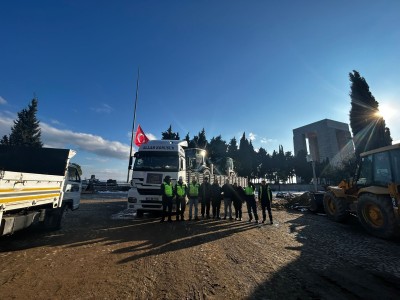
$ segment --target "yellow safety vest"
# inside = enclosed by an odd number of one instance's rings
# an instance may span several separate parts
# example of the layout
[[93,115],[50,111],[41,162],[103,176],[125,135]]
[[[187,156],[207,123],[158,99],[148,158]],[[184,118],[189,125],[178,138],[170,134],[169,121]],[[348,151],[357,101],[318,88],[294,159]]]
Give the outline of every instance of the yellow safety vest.
[[252,186],[247,186],[245,189],[245,194],[248,195],[254,195],[254,190]]
[[169,184],[165,182],[163,182],[164,188],[164,192],[166,196],[171,197],[173,196],[173,188],[172,183]]
[[194,183],[190,183],[189,186],[189,195],[192,196],[198,196],[199,192],[199,185],[198,183],[192,184]]
[[186,184],[182,183],[184,184],[181,185],[177,183],[176,186],[176,191],[178,196],[183,196],[185,194],[186,188]]

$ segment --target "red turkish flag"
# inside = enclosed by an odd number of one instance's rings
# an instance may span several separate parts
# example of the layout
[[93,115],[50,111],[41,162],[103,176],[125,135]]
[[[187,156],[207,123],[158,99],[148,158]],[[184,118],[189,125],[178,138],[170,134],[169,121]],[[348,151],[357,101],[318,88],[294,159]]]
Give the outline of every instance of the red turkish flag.
[[136,146],[140,147],[140,145],[147,143],[149,140],[142,130],[139,124],[136,132],[135,141]]

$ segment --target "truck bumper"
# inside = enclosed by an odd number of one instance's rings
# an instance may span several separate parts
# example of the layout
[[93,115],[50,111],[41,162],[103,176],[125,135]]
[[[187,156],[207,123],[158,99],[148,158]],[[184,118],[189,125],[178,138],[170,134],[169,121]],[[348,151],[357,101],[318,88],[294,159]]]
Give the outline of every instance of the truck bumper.
[[4,235],[11,234],[19,230],[26,228],[39,221],[40,213],[41,212],[31,212],[24,215],[8,216],[3,216],[3,217],[1,221],[0,231],[0,235]]

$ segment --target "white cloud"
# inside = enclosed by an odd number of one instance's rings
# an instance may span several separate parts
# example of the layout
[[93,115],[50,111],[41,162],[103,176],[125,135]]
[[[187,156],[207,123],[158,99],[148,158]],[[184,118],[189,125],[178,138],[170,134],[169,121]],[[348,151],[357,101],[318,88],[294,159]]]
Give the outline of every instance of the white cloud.
[[12,118],[3,113],[0,112],[0,137],[1,137],[5,135],[9,135],[11,131],[11,128],[13,125],[14,118]]
[[248,137],[250,141],[254,141],[255,140],[257,135],[251,132],[249,133],[249,137]]
[[[129,145],[116,141],[107,140],[99,136],[91,134],[58,129],[44,122],[40,122],[43,143],[45,147],[68,148],[73,148],[76,150],[80,150],[108,158],[115,158],[123,160],[127,160],[129,155]],[[0,112],[0,138],[4,135],[9,135],[16,115],[10,116],[12,114],[6,112]],[[147,135],[151,140],[156,137],[152,134],[148,133]]]
[[98,113],[111,113],[113,111],[112,107],[107,104],[104,104],[104,103],[99,106],[101,107],[92,108],[90,109]]
[[53,147],[66,147],[68,144],[78,148],[75,150],[81,150],[96,154],[101,156],[117,158],[118,159],[127,159],[129,155],[129,146],[117,141],[110,141],[96,135],[84,133],[74,132],[67,130],[61,130],[53,127],[45,123],[40,123],[42,135],[42,139],[46,146]]
[[4,98],[0,96],[0,104],[7,104],[7,102]]
[[261,138],[260,142],[264,144],[271,143],[276,143],[279,142],[275,139],[273,139]]
[[62,123],[57,120],[53,119],[52,119],[49,121],[53,124],[58,125],[64,125]]

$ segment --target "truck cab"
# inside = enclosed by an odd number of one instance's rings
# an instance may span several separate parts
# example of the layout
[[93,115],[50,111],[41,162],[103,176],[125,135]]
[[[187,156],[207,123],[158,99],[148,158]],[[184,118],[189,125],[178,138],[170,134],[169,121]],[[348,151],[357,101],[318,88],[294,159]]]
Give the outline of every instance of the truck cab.
[[186,165],[185,152],[183,148],[187,146],[187,141],[165,140],[153,140],[140,146],[138,151],[134,154],[135,160],[132,175],[131,184],[131,188],[128,192],[128,209],[133,209],[137,211],[138,216],[146,212],[162,211],[162,206],[161,185],[166,175],[169,175],[174,185],[180,176],[186,181]]

